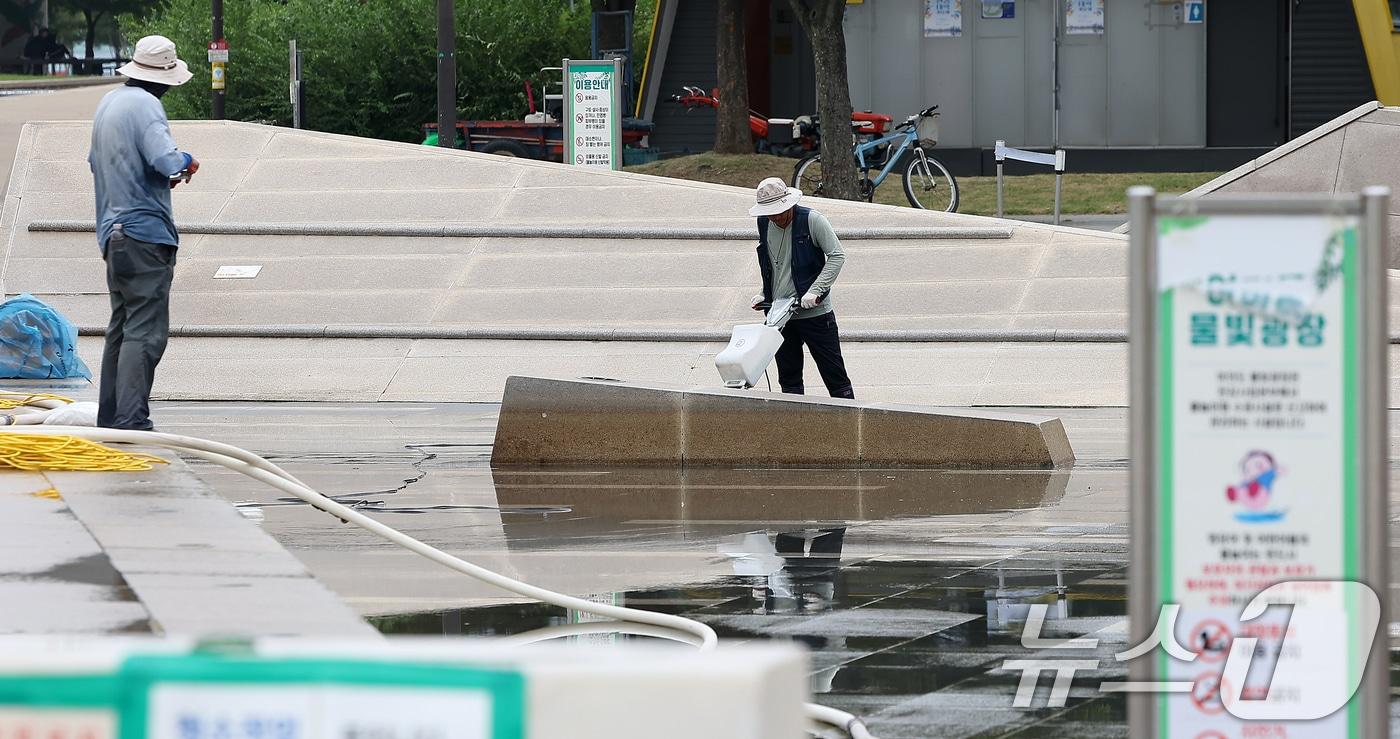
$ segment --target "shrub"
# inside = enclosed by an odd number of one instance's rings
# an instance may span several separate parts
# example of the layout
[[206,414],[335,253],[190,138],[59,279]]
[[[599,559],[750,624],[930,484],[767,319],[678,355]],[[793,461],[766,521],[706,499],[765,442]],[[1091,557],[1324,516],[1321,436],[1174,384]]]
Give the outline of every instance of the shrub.
[[[290,126],[288,41],[294,37],[303,53],[307,103],[306,128],[376,138],[419,141],[421,124],[436,118],[436,5],[434,0],[240,0],[225,5],[225,34],[231,48],[227,79],[226,115],[229,119],[266,121]],[[578,2],[572,11],[567,0],[457,0],[458,117],[465,119],[519,119],[527,109],[522,84],[529,79],[538,91],[540,67],[557,66],[564,57],[584,58],[590,53],[589,3]],[[170,0],[146,18],[123,16],[121,26],[127,40],[158,32],[173,39],[197,76],[189,84],[171,91],[164,100],[171,118],[208,118],[210,114],[209,68],[204,54],[210,33],[209,0]],[[636,76],[641,74],[652,4],[638,2]]]

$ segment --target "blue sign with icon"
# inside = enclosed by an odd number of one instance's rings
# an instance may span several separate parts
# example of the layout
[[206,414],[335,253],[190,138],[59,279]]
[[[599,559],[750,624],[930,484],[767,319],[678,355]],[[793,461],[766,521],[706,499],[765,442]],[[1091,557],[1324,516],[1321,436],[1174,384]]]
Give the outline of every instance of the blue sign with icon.
[[1204,23],[1205,11],[1205,0],[1186,0],[1186,23],[1197,24]]

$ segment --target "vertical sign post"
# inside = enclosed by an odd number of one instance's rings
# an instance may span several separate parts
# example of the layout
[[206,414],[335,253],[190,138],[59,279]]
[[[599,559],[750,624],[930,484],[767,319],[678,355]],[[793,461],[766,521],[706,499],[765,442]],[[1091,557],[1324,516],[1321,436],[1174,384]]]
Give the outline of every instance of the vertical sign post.
[[565,163],[591,168],[621,170],[623,163],[621,139],[622,99],[622,63],[621,59],[580,61],[566,59],[563,63],[564,85],[564,103]]
[[222,102],[226,87],[226,67],[229,60],[229,51],[227,41],[222,38],[210,43],[208,47],[208,60],[211,65],[211,88],[216,96],[217,106],[217,118],[223,118],[223,107]]
[[[211,0],[211,28],[213,40],[210,44],[211,80],[211,110],[213,119],[220,120],[225,118],[225,76],[227,60],[227,43],[224,37],[223,8],[223,0]],[[222,60],[215,61],[216,51],[221,51]]]
[[290,39],[289,44],[289,76],[290,80],[289,91],[290,102],[292,107],[292,127],[298,129],[305,128],[305,91],[302,74],[303,53],[298,49],[296,39]]
[[1129,591],[1132,642],[1163,645],[1129,663],[1134,683],[1145,687],[1130,698],[1130,735],[1137,737],[1231,737],[1243,735],[1303,737],[1382,737],[1388,734],[1388,641],[1383,618],[1388,592],[1388,521],[1386,219],[1389,191],[1375,187],[1358,196],[1184,199],[1158,197],[1148,187],[1128,191],[1132,224],[1130,257],[1133,569]]

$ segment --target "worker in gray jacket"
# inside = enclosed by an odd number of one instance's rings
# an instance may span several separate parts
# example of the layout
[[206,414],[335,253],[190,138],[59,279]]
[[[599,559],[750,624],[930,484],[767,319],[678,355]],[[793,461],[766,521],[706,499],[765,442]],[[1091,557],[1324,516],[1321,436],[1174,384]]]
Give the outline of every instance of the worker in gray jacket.
[[128,79],[125,85],[105,95],[94,116],[89,161],[94,180],[98,244],[105,262],[112,314],[106,333],[100,380],[98,426],[139,430],[151,430],[148,402],[156,368],[165,350],[169,332],[169,297],[179,240],[173,217],[171,191],[180,181],[187,181],[199,169],[199,162],[175,146],[160,98],[170,87],[184,84],[192,77],[185,62],[177,58],[175,44],[163,36],[148,36],[138,40],[132,60],[117,71]]
[[783,328],[784,342],[776,354],[779,382],[783,393],[804,394],[802,345],[807,345],[831,397],[854,398],[853,388],[844,364],[830,291],[845,261],[845,253],[828,220],[819,212],[797,205],[803,194],[775,177],[761,181],[756,192],[756,205],[748,212],[757,218],[759,239],[758,256],[764,291],[750,302],[755,310],[764,310],[776,300],[790,298],[800,300],[800,308]]

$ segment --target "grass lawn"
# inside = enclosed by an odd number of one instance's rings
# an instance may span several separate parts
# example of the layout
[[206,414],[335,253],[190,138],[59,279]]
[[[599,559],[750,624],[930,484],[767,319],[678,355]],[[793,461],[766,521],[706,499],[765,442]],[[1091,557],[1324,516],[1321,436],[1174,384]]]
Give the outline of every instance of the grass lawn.
[[37,83],[50,82],[57,80],[65,80],[70,78],[66,76],[53,76],[31,75],[8,73],[0,73],[0,81],[32,81]]
[[[1062,212],[1068,214],[1116,214],[1126,212],[1125,191],[1129,186],[1145,184],[1167,194],[1187,191],[1216,177],[1220,173],[1075,173],[1070,171],[1063,178]],[[753,188],[764,177],[777,176],[790,183],[797,160],[766,155],[722,155],[703,153],[626,168],[637,173]],[[1053,211],[1054,175],[1007,177],[1005,192],[1006,214],[1011,215],[1048,215]],[[960,193],[959,212],[980,215],[994,215],[996,206],[995,177],[958,177]],[[907,207],[900,177],[892,174],[876,191],[875,202]]]

